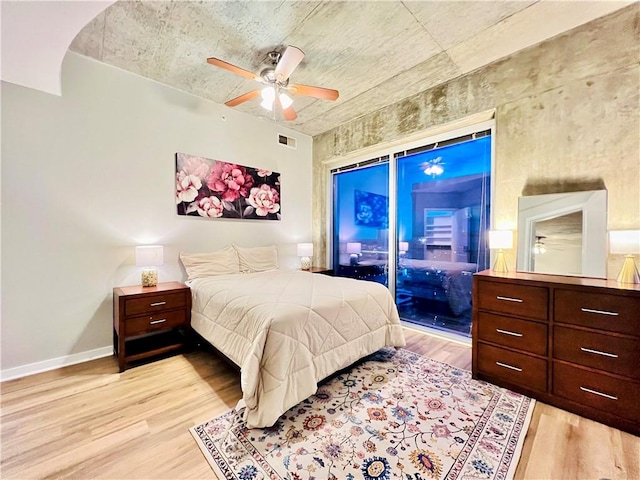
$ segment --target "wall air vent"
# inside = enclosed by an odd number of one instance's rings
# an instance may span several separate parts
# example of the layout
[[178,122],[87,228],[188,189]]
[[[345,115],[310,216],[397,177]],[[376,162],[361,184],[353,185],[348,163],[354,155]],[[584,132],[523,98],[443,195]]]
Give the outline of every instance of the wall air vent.
[[278,134],[278,142],[280,145],[287,146],[287,147],[295,149],[297,143],[295,138],[286,136],[281,134]]

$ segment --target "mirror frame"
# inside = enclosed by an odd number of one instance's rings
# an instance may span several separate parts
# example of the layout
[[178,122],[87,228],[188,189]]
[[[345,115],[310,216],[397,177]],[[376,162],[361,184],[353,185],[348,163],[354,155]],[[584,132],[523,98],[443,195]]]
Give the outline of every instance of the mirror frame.
[[540,273],[531,269],[531,254],[535,241],[535,231],[534,224],[538,221],[555,217],[579,211],[583,212],[582,233],[582,266],[580,274],[562,273],[551,274],[601,278],[606,278],[607,254],[607,190],[602,190],[563,193],[518,197],[518,230],[517,271]]

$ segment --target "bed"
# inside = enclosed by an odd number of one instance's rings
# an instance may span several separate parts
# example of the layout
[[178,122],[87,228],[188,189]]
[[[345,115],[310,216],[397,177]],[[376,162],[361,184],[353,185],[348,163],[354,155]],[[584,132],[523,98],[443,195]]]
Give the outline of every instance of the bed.
[[405,342],[395,302],[386,287],[377,283],[298,271],[275,270],[259,272],[205,276],[188,281],[192,291],[192,328],[240,368],[245,420],[250,427],[265,427],[273,425],[283,412],[316,392],[318,382],[385,346],[404,347]]
[[471,309],[472,276],[477,270],[477,265],[473,263],[436,261],[415,259],[403,259],[400,264],[399,271],[399,281],[403,289],[409,293],[415,298],[441,302],[445,302],[453,315],[458,316],[463,314]]

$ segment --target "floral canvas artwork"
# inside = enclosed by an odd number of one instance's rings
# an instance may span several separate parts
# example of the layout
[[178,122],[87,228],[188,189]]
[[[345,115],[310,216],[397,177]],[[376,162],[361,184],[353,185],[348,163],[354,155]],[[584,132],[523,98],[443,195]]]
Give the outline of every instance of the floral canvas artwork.
[[228,218],[270,220],[281,220],[280,174],[273,171],[181,153],[176,153],[176,202],[178,215],[196,216],[210,218]]
[[372,227],[377,228],[388,228],[388,199],[386,196],[363,191],[355,189],[354,194],[354,206],[355,204],[354,221],[355,225]]

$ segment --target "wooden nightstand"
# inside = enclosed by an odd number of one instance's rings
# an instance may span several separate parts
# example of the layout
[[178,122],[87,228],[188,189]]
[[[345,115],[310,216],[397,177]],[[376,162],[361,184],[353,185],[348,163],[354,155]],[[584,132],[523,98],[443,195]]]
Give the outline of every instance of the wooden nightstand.
[[168,352],[181,349],[186,346],[189,333],[191,308],[191,293],[189,287],[180,282],[165,282],[154,287],[130,286],[113,288],[113,326],[114,354],[118,356],[119,371],[124,371],[127,363]]
[[327,275],[332,276],[334,275],[333,269],[323,267],[313,266],[308,270],[311,273],[318,273]]

